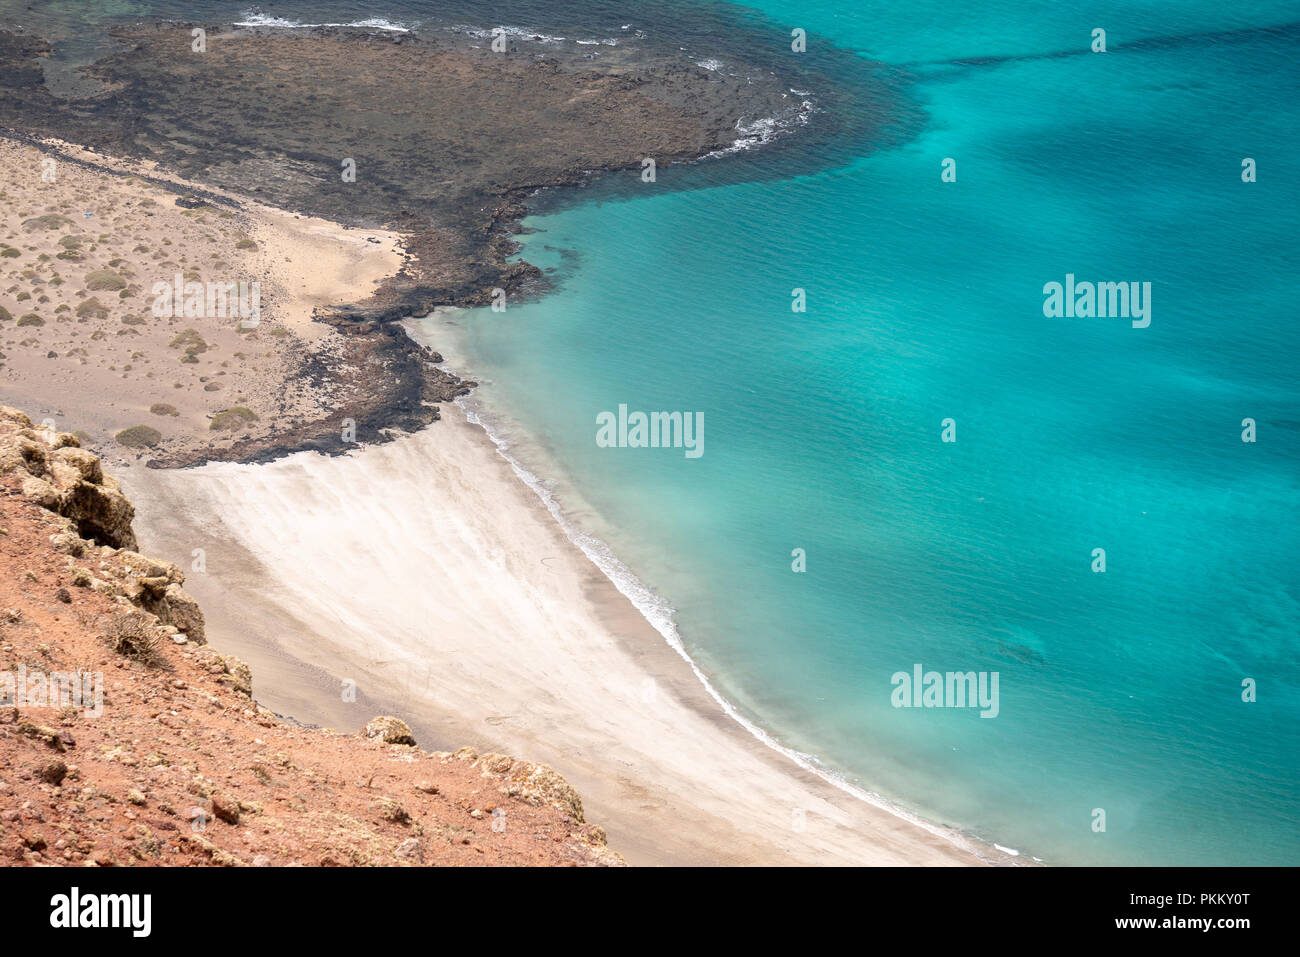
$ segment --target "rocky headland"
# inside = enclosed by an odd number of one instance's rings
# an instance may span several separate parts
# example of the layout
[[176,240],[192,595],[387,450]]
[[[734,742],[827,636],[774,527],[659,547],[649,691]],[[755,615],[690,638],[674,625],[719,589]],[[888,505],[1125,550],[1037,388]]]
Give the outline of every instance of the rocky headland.
[[[511,259],[528,198],[545,188],[581,186],[602,175],[624,175],[637,182],[648,159],[660,169],[733,147],[757,121],[799,124],[811,108],[771,71],[738,62],[723,73],[632,37],[599,49],[513,37],[503,51],[472,35],[386,33],[358,28],[285,29],[207,25],[202,51],[196,50],[191,24],[155,23],[113,28],[103,57],[69,71],[58,65],[54,44],[30,33],[0,31],[0,131],[43,154],[7,178],[36,207],[12,224],[6,242],[19,258],[6,264],[16,281],[0,293],[0,304],[15,318],[30,311],[45,324],[85,315],[55,317],[50,274],[73,269],[31,240],[31,220],[66,215],[49,229],[131,272],[128,300],[97,296],[110,325],[145,312],[144,291],[171,276],[167,262],[202,280],[270,279],[269,266],[295,257],[268,248],[270,264],[239,258],[267,207],[338,224],[345,232],[382,231],[393,234],[398,257],[387,275],[312,297],[313,331],[290,326],[270,348],[277,360],[257,374],[264,396],[237,405],[253,414],[209,437],[200,422],[181,437],[148,420],[162,434],[141,453],[152,467],[188,466],[211,460],[264,461],[304,448],[334,453],[421,427],[437,417],[437,406],[473,386],[438,368],[438,356],[412,342],[397,321],[445,305],[470,306],[540,293],[548,283],[537,267]],[[187,260],[131,238],[163,225],[124,215],[110,228],[96,220],[90,236],[54,186],[39,176],[44,158],[99,177],[93,191],[106,199],[119,191],[108,178],[126,178],[181,217],[175,240],[221,231],[220,248],[198,250]],[[27,358],[45,372],[50,362],[85,359],[47,344],[40,332],[10,342],[31,349],[6,356],[11,369]],[[271,328],[245,335],[257,349],[193,354],[188,361],[199,368],[240,351],[237,367],[247,367]],[[13,386],[5,397],[16,405],[49,404],[33,374],[33,387]],[[234,322],[185,323],[205,342],[229,332]],[[293,296],[271,296],[266,317],[278,324]],[[113,433],[135,425],[125,409],[105,427]],[[216,396],[194,416],[230,411]],[[27,291],[38,298],[27,306],[13,300]],[[225,230],[197,229],[200,218]]]

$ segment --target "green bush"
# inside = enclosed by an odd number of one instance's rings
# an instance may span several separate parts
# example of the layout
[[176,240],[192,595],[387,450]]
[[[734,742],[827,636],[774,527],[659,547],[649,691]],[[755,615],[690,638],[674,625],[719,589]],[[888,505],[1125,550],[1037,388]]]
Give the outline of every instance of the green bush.
[[215,415],[210,424],[210,430],[222,430],[233,431],[259,419],[256,413],[245,407],[237,406]]
[[127,282],[112,270],[102,269],[88,273],[85,280],[85,288],[92,291],[113,291],[125,289]]
[[126,447],[136,449],[155,446],[162,439],[161,432],[147,425],[138,425],[121,431],[115,435],[115,440],[120,444]]
[[100,318],[104,318],[109,314],[107,309],[96,297],[90,297],[79,304],[76,308],[76,315],[80,317]]

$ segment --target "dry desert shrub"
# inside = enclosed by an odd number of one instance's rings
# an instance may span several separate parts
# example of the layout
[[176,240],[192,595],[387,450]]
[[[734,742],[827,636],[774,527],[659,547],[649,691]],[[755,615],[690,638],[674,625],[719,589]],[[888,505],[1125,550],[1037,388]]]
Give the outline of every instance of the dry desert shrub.
[[146,425],[138,425],[118,432],[115,436],[115,440],[125,447],[137,449],[155,446],[163,438],[158,430]]
[[209,426],[210,430],[236,430],[259,420],[258,415],[247,407],[236,406],[213,416]]
[[89,272],[85,279],[85,288],[92,291],[113,291],[124,290],[127,285],[126,281],[119,275],[111,270],[103,269]]
[[143,663],[148,666],[155,666],[161,662],[161,638],[156,628],[140,615],[128,613],[112,617],[106,625],[105,634],[115,652]]

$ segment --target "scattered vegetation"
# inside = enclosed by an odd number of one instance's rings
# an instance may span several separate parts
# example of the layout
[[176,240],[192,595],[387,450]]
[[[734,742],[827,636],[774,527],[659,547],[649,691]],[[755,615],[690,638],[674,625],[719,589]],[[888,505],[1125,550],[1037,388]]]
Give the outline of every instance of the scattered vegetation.
[[146,425],[138,425],[120,431],[115,435],[115,439],[119,444],[128,448],[139,449],[154,447],[161,440],[162,436],[158,430]]
[[115,652],[148,665],[157,665],[161,659],[161,638],[159,632],[141,615],[129,613],[115,616],[106,624],[105,635]]
[[194,349],[199,352],[206,351],[207,345],[205,341],[195,329],[187,328],[173,338],[168,345],[172,348],[179,348]]
[[92,291],[113,291],[126,289],[127,282],[115,272],[107,269],[91,271],[86,277],[85,288]]
[[173,348],[184,348],[185,354],[180,360],[184,363],[198,363],[197,356],[207,351],[208,345],[195,329],[190,328],[185,330],[172,339],[169,345]]
[[259,419],[256,413],[246,407],[236,406],[214,415],[210,424],[210,430],[220,430],[231,431],[236,430]]

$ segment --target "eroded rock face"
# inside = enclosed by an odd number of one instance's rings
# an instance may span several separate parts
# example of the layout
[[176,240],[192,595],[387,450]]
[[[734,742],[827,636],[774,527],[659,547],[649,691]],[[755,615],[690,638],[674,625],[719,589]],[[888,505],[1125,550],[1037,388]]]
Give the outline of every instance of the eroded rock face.
[[252,685],[251,670],[247,664],[233,655],[224,655],[211,648],[204,648],[195,654],[195,660],[210,673],[217,676],[220,683],[244,696],[251,697]]
[[198,603],[181,588],[186,578],[178,566],[139,554],[132,524],[135,509],[113,477],[104,474],[99,457],[82,448],[74,435],[34,426],[29,417],[16,409],[0,405],[0,476],[18,476],[22,495],[61,518],[61,530],[50,537],[55,549],[73,559],[81,559],[74,575],[74,582],[147,612],[163,627],[198,645],[206,642],[203,616]]
[[563,811],[579,824],[585,824],[580,796],[564,777],[548,766],[519,760],[507,755],[491,752],[479,755],[473,747],[464,747],[453,753],[439,753],[446,760],[465,761],[480,769],[483,777],[498,779],[500,793],[536,806],[553,806]]
[[205,642],[204,618],[200,607],[195,599],[183,590],[176,581],[168,585],[165,591],[163,600],[166,604],[166,616],[165,620],[182,632],[192,641],[199,643]]
[[22,493],[45,508],[71,520],[80,536],[101,545],[134,550],[137,544],[132,525],[134,509],[116,480],[103,474],[98,457],[79,447],[79,441],[73,434],[35,428],[28,416],[15,409],[0,406],[0,475],[18,473],[22,478]]

